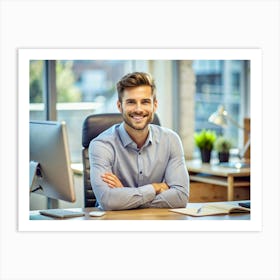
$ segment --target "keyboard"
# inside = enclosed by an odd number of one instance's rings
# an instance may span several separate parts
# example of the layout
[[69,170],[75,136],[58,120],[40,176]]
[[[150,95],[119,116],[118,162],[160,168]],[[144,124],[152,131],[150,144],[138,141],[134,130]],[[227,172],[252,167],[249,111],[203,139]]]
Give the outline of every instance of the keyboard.
[[46,210],[41,210],[38,212],[42,215],[58,218],[65,218],[78,217],[83,216],[86,214],[83,212],[76,211],[61,209],[50,209]]

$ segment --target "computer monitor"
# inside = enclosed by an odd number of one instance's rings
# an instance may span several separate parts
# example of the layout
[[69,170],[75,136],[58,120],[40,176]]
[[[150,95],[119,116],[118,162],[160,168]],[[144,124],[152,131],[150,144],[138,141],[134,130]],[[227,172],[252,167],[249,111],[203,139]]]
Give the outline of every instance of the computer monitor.
[[73,172],[71,168],[70,153],[69,151],[68,140],[65,122],[43,121],[30,121],[30,192],[44,195],[50,198],[62,200],[71,202],[75,202],[76,198],[74,184]]

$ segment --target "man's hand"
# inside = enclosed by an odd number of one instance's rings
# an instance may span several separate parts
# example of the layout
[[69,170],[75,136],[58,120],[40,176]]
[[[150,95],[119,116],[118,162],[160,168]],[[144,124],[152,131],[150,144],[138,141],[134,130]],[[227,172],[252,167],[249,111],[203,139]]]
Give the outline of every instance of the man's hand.
[[159,194],[163,192],[164,191],[168,190],[169,188],[169,186],[165,183],[154,183],[152,184],[155,190],[156,194]]
[[114,188],[119,188],[123,187],[122,183],[121,182],[118,178],[117,176],[112,173],[106,173],[101,176],[101,177],[104,182],[108,184],[109,187]]

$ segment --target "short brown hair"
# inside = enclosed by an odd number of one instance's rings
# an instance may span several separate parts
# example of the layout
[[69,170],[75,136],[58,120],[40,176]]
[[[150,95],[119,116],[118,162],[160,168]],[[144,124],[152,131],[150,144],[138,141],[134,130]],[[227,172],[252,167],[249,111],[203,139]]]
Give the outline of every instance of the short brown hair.
[[156,99],[156,93],[155,91],[156,87],[154,81],[154,80],[150,74],[142,72],[135,72],[124,75],[121,79],[117,84],[118,99],[121,103],[123,95],[123,91],[127,88],[132,88],[134,87],[146,85],[151,87],[152,91],[152,95],[154,100]]

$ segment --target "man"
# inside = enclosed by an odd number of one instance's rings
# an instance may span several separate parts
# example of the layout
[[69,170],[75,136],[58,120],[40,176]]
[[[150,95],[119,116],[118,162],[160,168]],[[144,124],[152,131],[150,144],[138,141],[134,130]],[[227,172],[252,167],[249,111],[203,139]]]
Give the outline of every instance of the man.
[[117,106],[122,115],[124,121],[120,124],[115,125],[110,128],[91,141],[89,148],[90,172],[91,184],[99,205],[105,210],[116,210],[151,207],[164,208],[174,208],[185,207],[188,201],[189,193],[189,178],[185,163],[183,149],[179,136],[172,130],[151,124],[158,105],[155,90],[155,84],[150,74],[139,72],[134,72],[123,77],[117,84],[118,97]]

